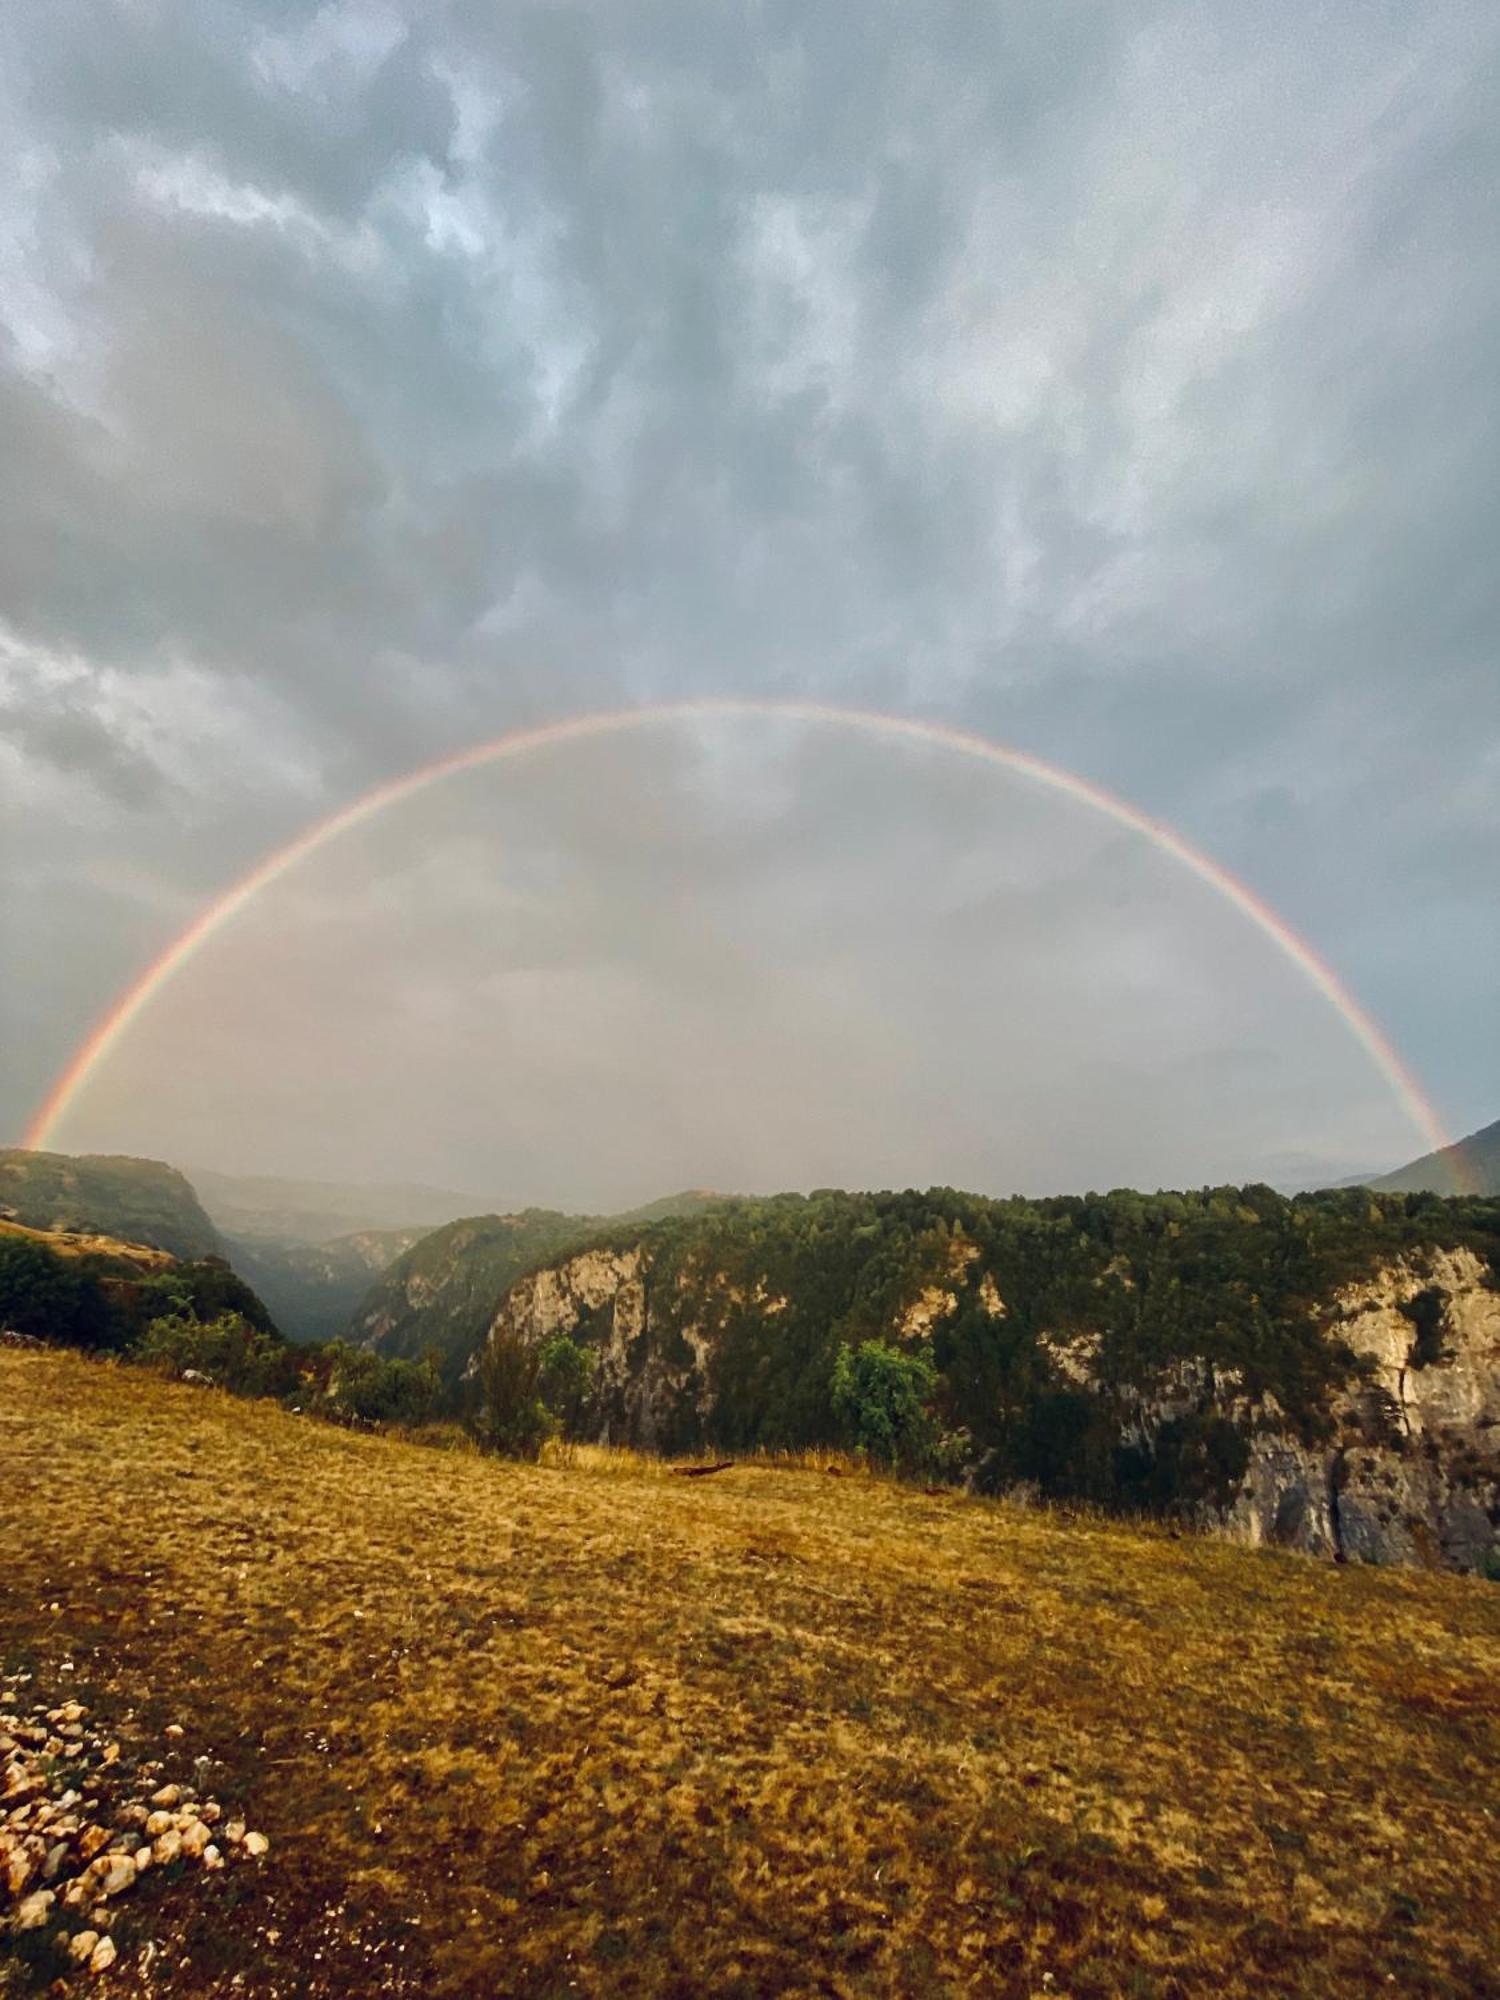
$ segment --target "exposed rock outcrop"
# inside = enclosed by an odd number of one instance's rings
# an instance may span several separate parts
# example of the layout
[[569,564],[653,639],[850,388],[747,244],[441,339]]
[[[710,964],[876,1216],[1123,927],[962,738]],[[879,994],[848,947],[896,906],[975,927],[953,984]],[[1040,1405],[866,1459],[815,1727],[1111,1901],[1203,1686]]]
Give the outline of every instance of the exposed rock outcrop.
[[1493,1561],[1500,1521],[1500,1298],[1478,1256],[1460,1248],[1393,1265],[1338,1294],[1334,1331],[1358,1356],[1362,1372],[1334,1402],[1335,1437],[1325,1447],[1300,1444],[1278,1423],[1279,1411],[1263,1405],[1254,1411],[1251,1456],[1243,1491],[1224,1519],[1227,1531],[1250,1542],[1274,1541],[1322,1556],[1479,1569]]
[[[1059,1391],[1099,1391],[1116,1412],[1120,1445],[1150,1451],[1172,1423],[1219,1421],[1242,1441],[1231,1490],[1195,1505],[1198,1524],[1244,1542],[1280,1544],[1318,1557],[1487,1570],[1500,1565],[1500,1302],[1489,1266],[1471,1249],[1415,1253],[1334,1294],[1316,1313],[1326,1339],[1345,1345],[1355,1362],[1328,1405],[1326,1425],[1313,1443],[1270,1393],[1250,1397],[1238,1372],[1190,1355],[1135,1383],[1099,1380],[1109,1335],[1108,1323],[1038,1335],[1036,1348]],[[785,1310],[788,1301],[705,1268],[664,1270],[649,1237],[632,1246],[582,1250],[521,1278],[503,1299],[490,1327],[538,1344],[561,1332],[587,1343],[597,1354],[589,1414],[596,1436],[653,1450],[695,1446],[715,1436],[716,1354],[727,1326],[746,1315],[764,1319]],[[962,1310],[980,1310],[993,1322],[1006,1317],[1004,1278],[979,1264],[975,1246],[957,1240],[945,1266],[920,1272],[884,1330],[894,1340],[927,1339]]]

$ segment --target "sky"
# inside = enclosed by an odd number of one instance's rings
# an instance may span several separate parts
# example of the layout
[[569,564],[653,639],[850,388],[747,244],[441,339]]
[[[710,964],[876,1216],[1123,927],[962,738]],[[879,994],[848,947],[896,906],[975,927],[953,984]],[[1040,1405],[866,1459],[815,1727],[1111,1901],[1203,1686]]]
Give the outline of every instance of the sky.
[[[1369,1010],[1456,1135],[1500,1116],[1499,266],[1493,220],[1500,147],[1500,18],[1488,4],[859,6],[154,4],[11,0],[0,22],[0,948],[0,1132],[16,1138],[84,1035],[214,896],[310,823],[420,763],[558,716],[699,697],[818,700],[980,732],[1105,787],[1176,830],[1275,909]],[[81,1093],[57,1142],[234,1170],[433,1180],[503,1198],[601,1206],[682,1186],[952,1183],[990,1190],[1324,1178],[1399,1162],[1427,1145],[1326,1002],[1221,898],[1098,813],[957,757],[812,726],[703,719],[473,772],[367,824],[263,896],[174,979]]]

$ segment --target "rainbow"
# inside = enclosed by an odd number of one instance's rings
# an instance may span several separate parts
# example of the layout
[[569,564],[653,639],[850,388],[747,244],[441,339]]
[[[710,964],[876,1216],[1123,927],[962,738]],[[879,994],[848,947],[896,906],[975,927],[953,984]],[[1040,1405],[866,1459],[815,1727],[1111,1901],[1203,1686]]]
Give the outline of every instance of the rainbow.
[[48,1149],[91,1077],[165,985],[249,904],[315,853],[388,809],[455,775],[543,750],[670,722],[702,718],[781,718],[846,729],[881,738],[942,747],[1028,779],[1098,811],[1147,840],[1225,898],[1269,939],[1343,1019],[1432,1151],[1450,1144],[1436,1113],[1386,1038],[1325,963],[1252,890],[1173,831],[1104,789],[1032,755],[948,725],[813,701],[764,699],[696,699],[594,713],[516,731],[434,761],[373,789],[321,820],[273,853],[209,905],[123,993],[84,1041],[36,1112],[22,1143],[30,1149]]

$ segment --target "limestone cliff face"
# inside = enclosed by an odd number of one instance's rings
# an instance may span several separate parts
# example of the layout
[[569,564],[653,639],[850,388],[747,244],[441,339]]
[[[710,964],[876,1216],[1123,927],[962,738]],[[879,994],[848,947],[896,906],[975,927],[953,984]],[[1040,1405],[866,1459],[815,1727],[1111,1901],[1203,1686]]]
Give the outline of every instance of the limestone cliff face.
[[[1401,1260],[1334,1295],[1318,1318],[1357,1363],[1332,1401],[1326,1442],[1306,1443],[1272,1396],[1250,1397],[1237,1373],[1190,1355],[1144,1383],[1102,1385],[1097,1376],[1108,1327],[1037,1337],[1037,1347],[1059,1389],[1097,1390],[1109,1399],[1122,1445],[1150,1445],[1165,1424],[1193,1414],[1223,1416],[1247,1442],[1249,1462],[1227,1505],[1200,1511],[1201,1526],[1249,1543],[1274,1543],[1326,1558],[1478,1569],[1500,1562],[1500,1298],[1482,1259],[1465,1249]],[[763,1286],[747,1288],[701,1267],[671,1273],[654,1267],[650,1243],[568,1255],[518,1281],[499,1304],[491,1325],[538,1344],[560,1331],[588,1342],[598,1353],[590,1426],[600,1439],[662,1450],[694,1446],[714,1434],[716,1348],[732,1315],[773,1319],[789,1304]],[[925,1268],[893,1309],[886,1337],[923,1340],[966,1305],[1005,1319],[1004,1283],[961,1243],[937,1283]]]
[[574,1334],[585,1329],[598,1352],[591,1404],[600,1439],[660,1450],[697,1426],[681,1422],[685,1410],[706,1414],[708,1343],[691,1327],[675,1327],[675,1340],[656,1339],[647,1324],[647,1259],[641,1246],[618,1250],[589,1249],[520,1279],[502,1302],[489,1331],[514,1331],[530,1344],[540,1344],[556,1333]]
[[1334,1331],[1361,1359],[1364,1374],[1335,1400],[1336,1435],[1325,1448],[1301,1446],[1277,1426],[1274,1407],[1255,1410],[1251,1460],[1242,1494],[1224,1518],[1227,1532],[1250,1542],[1277,1541],[1317,1555],[1476,1569],[1493,1560],[1500,1520],[1500,1299],[1475,1253],[1460,1249],[1396,1264],[1338,1294]]

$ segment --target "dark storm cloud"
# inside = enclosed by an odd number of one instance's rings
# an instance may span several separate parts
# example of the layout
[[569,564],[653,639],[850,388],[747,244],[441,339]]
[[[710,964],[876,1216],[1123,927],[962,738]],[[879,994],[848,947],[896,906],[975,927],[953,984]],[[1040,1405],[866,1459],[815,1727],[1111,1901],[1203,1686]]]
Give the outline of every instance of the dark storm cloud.
[[[336,801],[426,756],[527,720],[595,705],[704,692],[815,693],[979,726],[1111,785],[1188,830],[1303,927],[1394,1029],[1460,1124],[1493,1116],[1500,1076],[1493,1035],[1500,689],[1492,528],[1497,506],[1496,22],[1487,8],[1034,8],[712,9],[601,3],[594,6],[12,6],[0,33],[12,155],[0,172],[0,602],[13,746],[28,785],[0,863],[29,1044],[6,1103],[14,1120],[65,1051],[68,1025],[170,936],[160,923]],[[90,974],[37,915],[36,854],[83,885],[103,851],[132,859],[137,922],[110,924]]]

